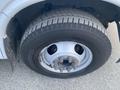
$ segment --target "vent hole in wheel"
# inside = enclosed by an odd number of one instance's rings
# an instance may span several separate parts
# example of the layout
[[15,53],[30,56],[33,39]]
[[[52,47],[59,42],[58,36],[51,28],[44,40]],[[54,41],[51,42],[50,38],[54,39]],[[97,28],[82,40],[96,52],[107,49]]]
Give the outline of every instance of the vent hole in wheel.
[[57,53],[57,47],[54,43],[54,45],[51,45],[47,50],[47,52],[51,55],[53,55],[56,51]]
[[76,54],[77,52],[79,55],[83,54],[84,50],[82,46],[78,44],[76,44],[75,47]]

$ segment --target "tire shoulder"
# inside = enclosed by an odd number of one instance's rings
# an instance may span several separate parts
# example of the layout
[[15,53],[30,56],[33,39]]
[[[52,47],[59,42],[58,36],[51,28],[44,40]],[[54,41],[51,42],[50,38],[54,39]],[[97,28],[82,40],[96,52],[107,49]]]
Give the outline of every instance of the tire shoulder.
[[66,9],[62,11],[61,10],[53,11],[44,16],[41,16],[31,23],[25,32],[25,34],[23,36],[21,43],[27,38],[30,34],[39,29],[41,29],[47,26],[49,26],[55,24],[65,24],[63,23],[67,24],[67,23],[82,24],[87,25],[93,28],[95,28],[95,29],[100,31],[106,35],[107,35],[106,31],[104,27],[100,22],[100,21],[96,19],[96,18],[89,14],[75,9],[75,10],[70,9]]

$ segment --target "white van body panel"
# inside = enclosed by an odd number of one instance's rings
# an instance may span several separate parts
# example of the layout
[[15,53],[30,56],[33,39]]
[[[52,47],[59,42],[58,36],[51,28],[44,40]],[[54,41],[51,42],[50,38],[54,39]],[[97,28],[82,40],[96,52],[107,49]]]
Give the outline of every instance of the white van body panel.
[[0,0],[0,11],[1,11],[5,8],[6,8],[7,5],[11,3],[10,2],[13,0]]
[[[18,12],[27,7],[33,4],[44,1],[46,0],[0,0],[0,59],[7,59],[7,56],[5,52],[3,40],[6,38],[6,29],[8,24],[12,17],[14,17]],[[103,1],[111,3],[119,7],[120,7],[120,0],[103,0]]]
[[103,0],[101,1],[105,1],[113,4],[120,7],[120,0]]

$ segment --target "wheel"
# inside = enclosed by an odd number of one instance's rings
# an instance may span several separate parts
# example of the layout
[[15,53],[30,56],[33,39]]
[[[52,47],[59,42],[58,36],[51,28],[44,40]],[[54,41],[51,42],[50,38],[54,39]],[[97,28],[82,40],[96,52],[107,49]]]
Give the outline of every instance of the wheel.
[[20,50],[21,57],[27,66],[28,66],[33,70],[44,75],[57,78],[69,78],[87,74],[97,69],[103,65],[108,59],[111,53],[111,44],[109,39],[108,39],[106,31],[104,27],[101,23],[99,23],[101,22],[91,15],[82,11],[75,9],[63,9],[65,10],[59,9],[61,10],[57,10],[51,11],[43,15],[42,15],[31,23],[27,29],[21,41]]

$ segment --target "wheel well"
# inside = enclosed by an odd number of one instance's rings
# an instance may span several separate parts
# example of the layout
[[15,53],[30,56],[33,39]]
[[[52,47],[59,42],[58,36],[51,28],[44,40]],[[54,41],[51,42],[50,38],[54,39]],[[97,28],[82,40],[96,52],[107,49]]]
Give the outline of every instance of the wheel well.
[[24,9],[18,13],[13,17],[9,23],[7,28],[7,32],[6,32],[10,42],[10,44],[13,50],[16,54],[17,48],[19,45],[22,37],[27,27],[31,21],[32,21],[40,15],[41,15],[52,10],[60,8],[74,8],[82,10],[87,12],[91,14],[100,20],[107,29],[108,23],[109,22],[111,22],[115,20],[120,20],[120,9],[116,6],[106,2],[98,0],[94,1],[90,0],[75,0],[77,1],[71,0],[72,1],[66,0],[46,0],[46,1],[35,4],[32,5]]

